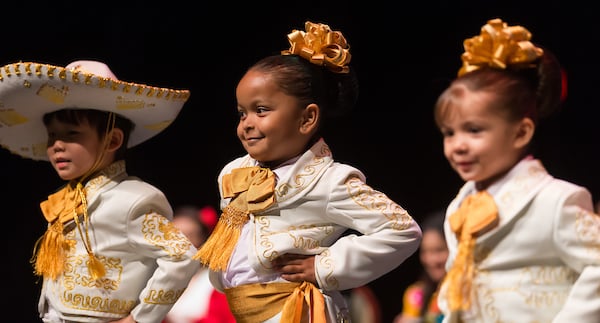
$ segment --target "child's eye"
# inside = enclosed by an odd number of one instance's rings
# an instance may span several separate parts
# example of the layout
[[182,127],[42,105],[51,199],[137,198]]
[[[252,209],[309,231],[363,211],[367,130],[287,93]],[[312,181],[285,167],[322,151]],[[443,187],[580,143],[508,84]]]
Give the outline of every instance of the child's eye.
[[474,133],[475,134],[481,132],[482,129],[479,127],[469,127],[468,130],[470,133]]
[[443,137],[451,137],[454,133],[455,132],[450,129],[442,129],[440,130]]
[[238,118],[242,119],[247,115],[245,111],[239,110],[237,112]]
[[257,114],[259,114],[260,115],[265,113],[269,110],[267,108],[263,107],[258,107],[256,108]]

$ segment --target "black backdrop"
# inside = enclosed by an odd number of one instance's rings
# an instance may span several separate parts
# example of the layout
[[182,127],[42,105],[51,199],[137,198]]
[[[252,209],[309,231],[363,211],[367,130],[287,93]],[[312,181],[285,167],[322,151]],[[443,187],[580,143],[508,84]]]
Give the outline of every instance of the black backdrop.
[[[418,220],[428,212],[446,206],[462,183],[443,158],[441,137],[433,124],[432,108],[435,98],[460,67],[463,39],[479,34],[479,28],[489,19],[498,17],[512,25],[521,24],[532,32],[534,41],[550,49],[561,59],[569,78],[569,96],[562,112],[542,125],[537,133],[538,147],[536,154],[553,175],[587,186],[596,198],[600,196],[598,137],[596,128],[598,75],[600,71],[596,45],[600,39],[594,10],[569,1],[531,1],[526,5],[499,1],[422,1],[403,8],[403,3],[379,4],[373,1],[350,4],[335,2],[259,2],[242,4],[224,3],[213,4],[173,0],[158,5],[141,1],[95,2],[83,8],[77,3],[4,4],[1,10],[0,65],[21,61],[36,61],[60,65],[79,59],[95,59],[107,62],[121,80],[166,87],[191,89],[192,96],[173,125],[158,136],[134,148],[128,158],[128,170],[164,190],[174,206],[186,203],[217,205],[216,175],[222,166],[243,151],[235,136],[236,116],[234,89],[244,70],[259,58],[288,48],[286,34],[293,29],[303,29],[304,21],[322,22],[342,31],[351,45],[352,63],[362,81],[359,105],[351,116],[327,129],[326,138],[336,158],[363,170],[371,186],[382,191],[403,206]],[[39,202],[62,183],[47,163],[23,160],[0,149],[3,217],[3,315],[2,322],[38,322],[36,306],[40,285],[33,276],[29,260],[34,242],[44,231],[45,223],[38,208]],[[381,303],[384,322],[390,322],[400,307],[402,290],[417,276],[419,264],[416,255],[392,272],[370,283]]]

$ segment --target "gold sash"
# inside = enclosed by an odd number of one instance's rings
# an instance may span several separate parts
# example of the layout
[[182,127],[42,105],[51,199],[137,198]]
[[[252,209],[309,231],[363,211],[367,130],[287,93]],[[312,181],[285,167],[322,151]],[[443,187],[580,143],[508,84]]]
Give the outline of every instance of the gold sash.
[[324,297],[318,288],[309,282],[295,283],[277,282],[279,283],[262,283],[243,285],[232,288],[228,288],[224,290],[232,313],[236,319],[236,323],[257,323],[262,322],[274,316],[281,311],[282,312],[281,323],[297,323],[301,322],[304,305],[307,305],[311,318],[310,322],[315,323],[326,323],[325,306]]

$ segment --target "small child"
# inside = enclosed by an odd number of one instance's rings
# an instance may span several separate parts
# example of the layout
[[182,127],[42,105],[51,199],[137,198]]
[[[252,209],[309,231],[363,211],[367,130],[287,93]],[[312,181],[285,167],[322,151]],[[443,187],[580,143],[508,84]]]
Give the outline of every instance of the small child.
[[160,322],[184,290],[200,264],[192,258],[197,250],[183,234],[171,224],[172,209],[165,195],[155,187],[127,174],[125,164],[126,149],[147,140],[166,128],[177,115],[189,95],[188,91],[166,89],[119,81],[105,64],[94,61],[76,61],[64,67],[38,63],[15,63],[2,67],[0,73],[0,102],[1,110],[0,144],[9,150],[23,157],[49,161],[61,179],[67,184],[40,205],[49,228],[37,243],[33,260],[36,274],[44,278],[39,303],[39,312],[43,322]]
[[[185,291],[167,314],[163,323],[236,323],[234,318],[229,309],[225,295],[213,287],[209,279],[208,270],[202,265],[190,281]],[[218,220],[218,215],[216,209],[209,205],[203,207],[199,207],[194,205],[183,205],[175,208],[173,218],[173,224],[183,232],[190,240],[196,248],[200,248],[212,231]]]
[[437,297],[440,285],[446,273],[445,266],[448,256],[448,250],[445,238],[444,229],[445,210],[437,210],[428,214],[420,224],[423,233],[423,237],[418,251],[419,259],[422,269],[421,276],[404,290],[402,300],[402,311],[394,318],[394,323],[438,323],[442,322],[443,316],[437,304]]
[[[306,32],[296,30],[289,34],[290,50],[263,58],[248,69],[238,84],[236,94],[239,119],[237,135],[247,154],[228,163],[219,174],[218,181],[223,212],[213,233],[199,251],[198,256],[211,270],[211,280],[216,288],[225,292],[231,309],[238,322],[349,322],[349,315],[342,291],[364,285],[389,272],[405,261],[418,248],[421,237],[420,228],[406,210],[382,193],[368,186],[363,173],[354,167],[336,162],[320,131],[326,116],[334,115],[353,107],[357,97],[357,81],[348,64],[350,60],[349,46],[341,32],[331,30],[328,25],[306,22]],[[349,229],[356,233],[346,234]]]
[[438,300],[445,322],[529,322],[598,323],[600,314],[600,217],[593,213],[592,195],[586,188],[555,178],[548,173],[540,161],[533,156],[530,149],[538,119],[558,110],[565,93],[561,67],[552,53],[530,42],[531,32],[520,26],[509,26],[500,19],[491,19],[481,30],[481,35],[464,41],[463,65],[456,78],[437,100],[435,107],[435,120],[443,136],[444,154],[451,166],[466,183],[446,209],[445,234],[450,252],[447,264],[448,273],[442,284]]

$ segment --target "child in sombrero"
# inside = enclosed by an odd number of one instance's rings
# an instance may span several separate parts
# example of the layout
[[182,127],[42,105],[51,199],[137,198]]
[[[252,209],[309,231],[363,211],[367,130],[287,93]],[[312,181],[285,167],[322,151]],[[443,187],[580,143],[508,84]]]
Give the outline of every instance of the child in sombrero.
[[197,250],[185,236],[171,224],[172,209],[165,195],[155,187],[126,173],[125,154],[126,149],[147,140],[160,132],[172,122],[189,96],[187,90],[175,90],[119,81],[105,64],[94,61],[77,61],[63,67],[37,63],[14,63],[2,67],[0,73],[0,145],[25,158],[49,161],[66,185],[40,204],[49,228],[36,244],[32,261],[36,275],[44,278],[39,304],[39,312],[43,322],[160,322],[173,305],[199,267],[199,263],[191,258]]

